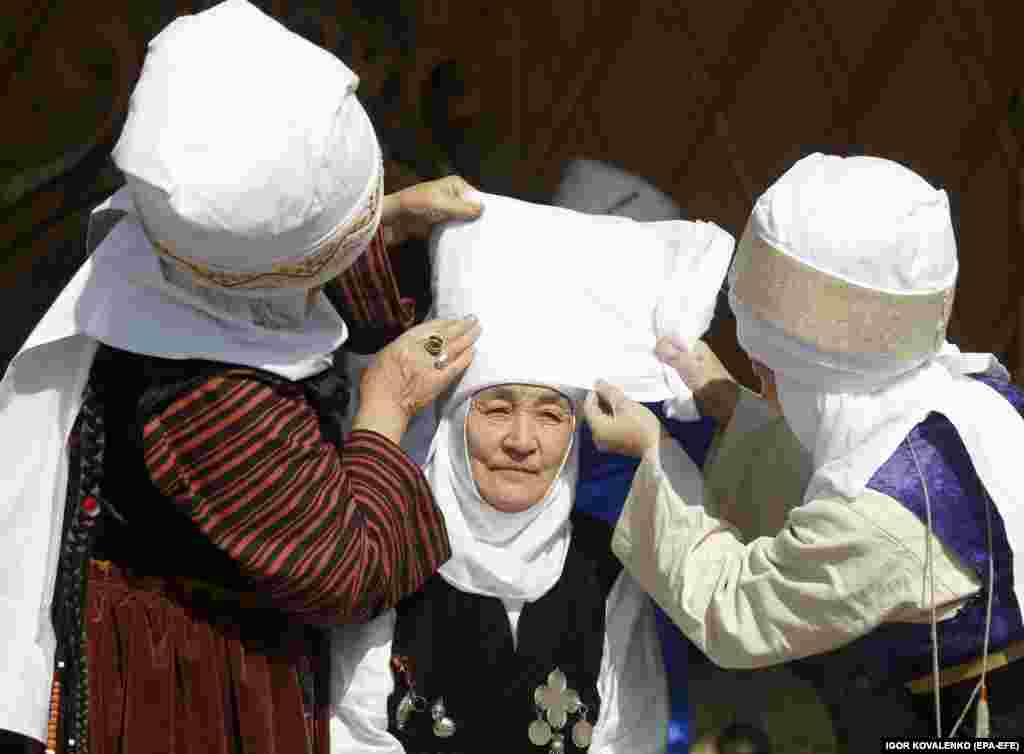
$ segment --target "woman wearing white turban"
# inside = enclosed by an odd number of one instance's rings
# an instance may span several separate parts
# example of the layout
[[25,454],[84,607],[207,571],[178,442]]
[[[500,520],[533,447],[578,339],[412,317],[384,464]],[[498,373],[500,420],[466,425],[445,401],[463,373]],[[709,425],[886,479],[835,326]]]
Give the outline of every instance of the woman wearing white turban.
[[[665,370],[652,353],[658,332],[673,331],[693,338],[706,330],[732,249],[732,238],[709,222],[640,223],[620,218],[596,217],[485,194],[481,220],[444,227],[434,241],[434,300],[439,314],[451,317],[473,310],[487,323],[472,364],[439,406],[440,418],[426,461],[426,474],[444,515],[453,555],[424,589],[365,626],[337,628],[332,676],[332,752],[398,752],[487,751],[624,753],[663,752],[667,746],[668,692],[652,607],[632,577],[614,565],[608,524],[573,510],[579,466],[577,406],[595,375],[612,369],[639,399],[654,401],[670,395]],[[650,296],[651,287],[667,294]]]
[[584,391],[557,385],[484,384],[446,412],[435,438],[426,474],[444,515],[452,546],[452,557],[418,594],[366,625],[336,629],[331,752],[523,751],[662,752],[668,715],[667,690],[651,605],[634,580],[619,567],[610,551],[610,526],[572,510],[578,466],[575,403]]
[[[732,266],[731,298],[740,342],[763,377],[766,400],[740,390],[702,342],[693,349],[666,339],[658,351],[697,395],[698,404],[722,426],[715,458],[700,472],[668,472],[663,460],[677,452],[648,413],[605,384],[588,400],[587,415],[599,443],[643,459],[615,534],[613,547],[625,566],[711,659],[725,667],[755,667],[795,660],[817,681],[849,752],[875,751],[881,736],[948,734],[973,727],[977,735],[1020,735],[1023,716],[1019,691],[1024,641],[1020,604],[1024,582],[1024,471],[1018,454],[1024,445],[1024,394],[1008,383],[1006,371],[989,354],[962,354],[944,340],[957,271],[956,249],[947,196],[901,165],[879,158],[812,155],[798,162],[758,200]],[[598,408],[598,393],[615,408],[614,418]],[[977,718],[959,719],[978,698]],[[725,519],[746,522],[742,533]]]

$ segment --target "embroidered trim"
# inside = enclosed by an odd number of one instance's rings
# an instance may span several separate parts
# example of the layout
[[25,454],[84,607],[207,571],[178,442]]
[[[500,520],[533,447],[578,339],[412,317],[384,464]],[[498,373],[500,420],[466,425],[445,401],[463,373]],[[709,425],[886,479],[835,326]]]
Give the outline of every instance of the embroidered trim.
[[734,264],[735,276],[733,290],[738,299],[751,308],[758,316],[780,328],[788,335],[824,352],[833,353],[890,355],[906,360],[935,351],[944,341],[953,303],[955,287],[920,293],[899,293],[883,291],[845,281],[810,266],[752,235],[748,228],[738,244]]
[[157,254],[189,273],[199,282],[209,286],[228,289],[312,287],[337,275],[354,255],[352,250],[368,247],[376,230],[383,202],[383,168],[378,173],[377,185],[368,198],[366,207],[349,223],[339,227],[321,244],[319,249],[301,260],[277,263],[266,270],[255,272],[240,272],[216,268],[175,252],[171,243],[166,241],[153,241]]
[[56,660],[47,737],[54,750],[89,754],[89,679],[84,613],[89,562],[98,523],[104,508],[100,486],[102,477],[105,442],[103,415],[90,382],[83,392],[82,405],[69,441],[69,477],[57,580],[51,615],[57,638]]

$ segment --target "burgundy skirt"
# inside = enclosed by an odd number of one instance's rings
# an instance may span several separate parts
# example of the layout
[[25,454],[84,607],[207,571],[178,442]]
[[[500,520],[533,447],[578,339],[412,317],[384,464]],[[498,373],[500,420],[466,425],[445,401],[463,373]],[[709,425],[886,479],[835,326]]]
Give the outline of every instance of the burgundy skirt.
[[326,635],[310,627],[289,623],[279,612],[246,606],[236,597],[170,579],[132,576],[116,566],[93,562],[90,567],[85,624],[89,678],[89,754],[326,754],[328,750],[327,697],[329,667]]

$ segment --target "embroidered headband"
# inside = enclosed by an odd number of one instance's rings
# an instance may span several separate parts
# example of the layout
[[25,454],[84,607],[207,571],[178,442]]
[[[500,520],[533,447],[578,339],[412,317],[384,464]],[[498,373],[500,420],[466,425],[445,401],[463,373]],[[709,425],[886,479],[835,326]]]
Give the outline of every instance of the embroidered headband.
[[756,236],[748,226],[739,243],[733,265],[732,290],[737,299],[747,306],[759,317],[771,323],[788,335],[823,352],[842,354],[886,355],[903,360],[934,352],[943,344],[954,298],[954,284],[942,289],[920,292],[895,292],[859,285],[810,266]]
[[151,238],[157,255],[190,274],[201,285],[237,291],[265,291],[269,289],[309,289],[327,282],[348,268],[368,246],[379,225],[383,202],[383,171],[381,167],[361,206],[357,207],[348,220],[341,223],[311,252],[299,259],[277,262],[262,270],[239,271],[216,267],[193,259],[183,253],[175,251],[173,242]]

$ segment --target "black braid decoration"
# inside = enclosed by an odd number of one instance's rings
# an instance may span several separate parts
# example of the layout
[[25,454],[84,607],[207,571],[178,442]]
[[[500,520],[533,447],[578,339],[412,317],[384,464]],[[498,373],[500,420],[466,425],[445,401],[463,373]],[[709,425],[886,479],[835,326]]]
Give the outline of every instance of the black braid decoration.
[[59,708],[56,732],[59,751],[89,754],[89,688],[87,648],[83,616],[91,552],[103,510],[101,485],[105,439],[102,407],[94,390],[88,383],[84,392],[82,405],[69,441],[69,465],[66,503],[56,585],[51,615],[57,637],[56,668],[55,674],[60,686]]

